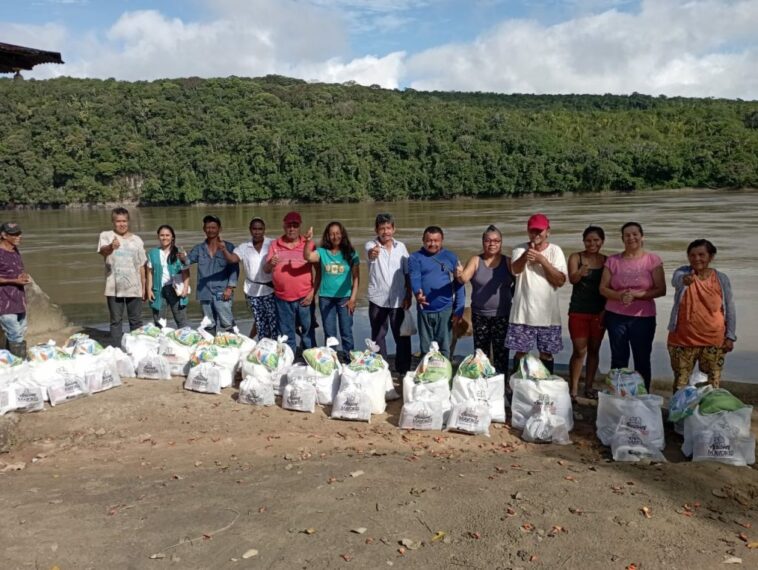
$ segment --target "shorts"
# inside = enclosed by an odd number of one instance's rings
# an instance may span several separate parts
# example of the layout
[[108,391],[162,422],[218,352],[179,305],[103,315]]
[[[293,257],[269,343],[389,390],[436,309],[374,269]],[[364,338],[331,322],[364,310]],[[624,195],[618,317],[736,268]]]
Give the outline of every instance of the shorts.
[[605,329],[603,319],[603,313],[591,314],[593,313],[578,313],[570,312],[569,317],[568,326],[571,339],[589,339],[598,341],[602,341],[605,333]]
[[543,326],[535,326],[513,323],[509,323],[505,343],[506,347],[517,352],[528,352],[533,349],[535,345],[540,352],[552,354],[559,353],[563,348],[561,329],[561,325]]

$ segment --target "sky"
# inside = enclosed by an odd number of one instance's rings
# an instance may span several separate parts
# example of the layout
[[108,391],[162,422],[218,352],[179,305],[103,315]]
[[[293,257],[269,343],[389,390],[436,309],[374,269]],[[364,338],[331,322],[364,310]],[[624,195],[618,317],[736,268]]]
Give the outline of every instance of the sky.
[[66,65],[43,65],[23,75],[39,79],[63,76],[144,80],[193,76],[208,77],[281,75],[331,83],[354,82],[388,88],[523,93],[606,93],[758,99],[758,0],[0,0],[0,41],[61,52]]

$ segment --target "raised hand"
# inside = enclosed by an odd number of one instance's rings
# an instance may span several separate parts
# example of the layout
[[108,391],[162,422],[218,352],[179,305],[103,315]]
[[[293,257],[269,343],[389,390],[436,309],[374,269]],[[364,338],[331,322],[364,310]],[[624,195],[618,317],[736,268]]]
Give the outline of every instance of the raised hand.
[[226,250],[226,246],[225,242],[219,234],[217,237],[217,245],[218,249],[222,252]]
[[314,232],[313,233],[313,228],[311,225],[307,231],[305,235],[305,239],[310,240],[312,240]]
[[371,250],[368,250],[368,256],[370,260],[374,260],[378,258],[382,249],[380,244],[377,243]]
[[683,278],[683,283],[688,286],[692,284],[696,278],[697,275],[694,269],[691,272]]
[[116,237],[115,236],[111,243],[111,247],[112,251],[114,251],[119,248],[121,244],[120,243],[119,239]]
[[460,279],[463,276],[464,268],[460,261],[457,261],[456,268],[455,266],[454,274],[456,279]]

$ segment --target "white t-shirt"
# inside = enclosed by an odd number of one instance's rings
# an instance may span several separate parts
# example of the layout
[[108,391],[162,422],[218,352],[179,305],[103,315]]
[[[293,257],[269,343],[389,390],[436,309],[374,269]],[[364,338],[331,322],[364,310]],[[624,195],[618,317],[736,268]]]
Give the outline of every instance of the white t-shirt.
[[390,308],[397,308],[401,307],[406,294],[406,285],[407,264],[409,255],[405,245],[401,242],[393,240],[393,246],[391,250],[381,247],[379,256],[373,260],[368,257],[368,252],[379,244],[378,239],[366,242],[365,248],[369,272],[368,295],[369,301],[381,307]]
[[105,258],[105,295],[120,297],[142,297],[143,291],[140,270],[145,264],[147,260],[143,242],[138,236],[131,234],[127,237],[117,235],[112,229],[100,233],[97,251],[99,252],[102,247],[111,244],[114,238],[118,238],[121,246]]
[[[523,271],[515,276],[515,289],[509,322],[517,324],[523,324],[533,326],[561,326],[561,315],[559,305],[558,289],[547,280],[544,269],[540,264],[528,261]],[[559,271],[567,275],[567,267],[565,257],[560,247],[554,244],[550,243],[546,249],[540,253]],[[517,245],[512,251],[512,263],[516,262],[529,249],[529,242]]]
[[[167,284],[172,280],[169,274],[168,265],[168,253],[161,249],[159,250],[159,254],[161,266],[161,288]],[[148,257],[147,263],[147,267],[152,270],[152,263]]]
[[234,252],[240,259],[245,269],[245,274],[244,291],[245,295],[255,297],[267,296],[273,293],[272,282],[272,274],[264,272],[263,267],[273,240],[265,237],[260,252],[257,251],[251,240],[243,243],[236,247]]

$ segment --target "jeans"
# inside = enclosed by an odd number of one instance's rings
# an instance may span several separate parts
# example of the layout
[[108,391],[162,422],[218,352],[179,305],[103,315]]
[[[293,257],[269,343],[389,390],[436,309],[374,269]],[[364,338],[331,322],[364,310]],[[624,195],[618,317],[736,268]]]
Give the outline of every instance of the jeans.
[[277,335],[277,328],[276,307],[273,293],[265,296],[245,296],[254,319],[258,339],[266,338],[275,339]]
[[385,308],[369,302],[369,317],[371,328],[371,339],[379,345],[381,355],[387,360],[386,335],[390,328],[396,345],[395,368],[396,372],[403,375],[410,370],[411,362],[411,336],[400,336],[399,332],[406,312],[401,308]]
[[213,322],[204,329],[212,334],[216,334],[216,329],[220,328],[227,332],[232,332],[235,325],[232,309],[232,298],[225,302],[221,297],[221,292],[211,300],[205,300],[201,301],[202,315]]
[[110,333],[113,346],[120,348],[123,334],[123,321],[124,309],[126,309],[130,330],[130,332],[142,326],[142,298],[138,297],[124,297],[106,296],[110,317]]
[[439,350],[446,358],[450,358],[450,346],[452,338],[452,306],[439,312],[428,312],[418,309],[418,327],[421,353],[426,354],[429,350],[432,341],[438,342]]
[[295,354],[297,349],[296,338],[296,334],[299,325],[303,347],[306,349],[316,347],[315,330],[314,323],[312,317],[312,306],[305,306],[301,305],[302,299],[291,301],[286,301],[275,297],[276,310],[279,332],[287,337],[287,343]]
[[345,304],[349,301],[349,297],[342,298],[332,297],[319,297],[319,305],[325,338],[332,337],[337,338],[337,326],[339,323],[339,338],[341,341],[341,350],[345,359],[349,358],[349,353],[354,349],[354,343],[352,330],[353,318]]
[[168,282],[161,290],[162,301],[160,310],[151,309],[154,323],[159,326],[159,320],[167,314],[166,307],[170,309],[177,328],[183,328],[188,326],[186,306],[181,306],[181,297],[178,296],[172,284]]
[[631,353],[633,357],[635,370],[643,377],[646,388],[649,392],[651,381],[651,355],[656,326],[656,320],[655,316],[647,317],[632,317],[606,311],[605,316],[605,324],[608,334],[611,352],[611,368],[628,368],[631,346]]
[[27,328],[27,322],[26,313],[6,314],[0,315],[0,327],[4,331],[6,339],[8,343],[20,343],[24,342],[24,338]]

